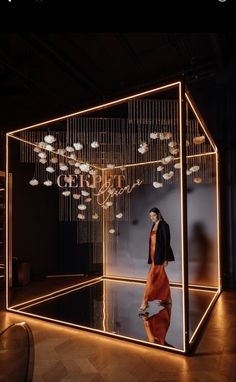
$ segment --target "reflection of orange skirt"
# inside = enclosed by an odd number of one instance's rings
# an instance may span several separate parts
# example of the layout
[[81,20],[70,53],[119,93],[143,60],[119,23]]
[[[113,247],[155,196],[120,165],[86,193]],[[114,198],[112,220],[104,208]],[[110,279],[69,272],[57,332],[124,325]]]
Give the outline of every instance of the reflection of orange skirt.
[[156,238],[156,232],[152,230],[151,235],[151,245],[150,252],[152,262],[150,268],[147,278],[146,288],[144,294],[144,301],[163,300],[167,301],[171,301],[169,282],[168,278],[165,271],[164,265],[154,265],[154,258]]

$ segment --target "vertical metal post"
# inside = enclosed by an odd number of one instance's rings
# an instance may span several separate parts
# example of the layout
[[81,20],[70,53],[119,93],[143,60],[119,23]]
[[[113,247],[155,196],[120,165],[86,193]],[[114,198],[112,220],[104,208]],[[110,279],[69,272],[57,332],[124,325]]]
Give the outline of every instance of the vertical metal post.
[[188,247],[187,216],[187,195],[186,160],[186,108],[185,89],[185,85],[182,79],[179,86],[179,96],[180,130],[180,143],[181,165],[180,190],[181,188],[181,227],[182,261],[182,277],[183,299],[183,332],[184,348],[185,352],[189,352],[189,301],[188,278]]

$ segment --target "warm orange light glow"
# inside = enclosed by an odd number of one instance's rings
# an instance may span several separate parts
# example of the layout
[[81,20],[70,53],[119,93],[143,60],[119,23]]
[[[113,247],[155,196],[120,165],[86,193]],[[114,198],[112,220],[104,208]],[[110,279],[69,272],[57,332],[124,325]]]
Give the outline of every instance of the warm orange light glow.
[[[12,131],[6,134],[6,302],[7,310],[27,316],[43,319],[52,322],[67,325],[92,332],[105,334],[111,337],[115,337],[128,340],[132,342],[143,344],[147,346],[166,349],[179,353],[186,353],[189,344],[186,341],[186,330],[187,314],[185,298],[189,290],[198,291],[215,294],[188,342],[192,345],[202,325],[218,297],[221,290],[220,246],[220,226],[219,191],[219,161],[217,148],[210,134],[194,104],[189,94],[185,93],[185,97],[202,129],[207,137],[214,151],[201,154],[186,155],[186,159],[205,156],[216,155],[216,200],[217,222],[217,249],[218,271],[218,289],[214,286],[187,284],[185,277],[185,263],[186,259],[185,248],[185,236],[183,228],[186,223],[183,213],[184,199],[184,193],[183,188],[186,175],[183,166],[183,154],[184,150],[182,146],[183,140],[182,101],[183,94],[180,81],[139,93],[113,101],[105,103],[70,114],[43,122]],[[176,87],[178,90],[179,112],[180,157],[175,157],[174,161],[181,161],[180,178],[180,201],[181,245],[181,265],[182,275],[180,284],[176,282],[169,283],[172,288],[181,289],[183,305],[182,317],[183,321],[183,349],[177,349],[165,345],[155,344],[114,333],[108,333],[107,316],[107,301],[105,282],[103,282],[103,315],[102,324],[103,330],[92,328],[42,316],[23,311],[22,310],[76,291],[78,290],[105,280],[112,280],[113,282],[139,284],[144,284],[147,280],[140,278],[133,278],[116,276],[107,274],[108,253],[107,249],[106,218],[108,211],[102,209],[103,263],[103,276],[67,287],[24,302],[13,306],[9,307],[9,263],[9,237],[9,137],[33,146],[38,147],[39,146],[14,135],[19,132],[34,129],[72,117],[78,116],[121,104],[132,99],[148,95],[154,94],[160,91],[170,89]],[[125,168],[149,165],[160,163],[162,160],[160,160],[114,166],[114,169]],[[102,171],[103,184],[107,170],[112,171],[108,168],[103,168],[95,165],[90,166]],[[70,160],[70,157],[60,154],[60,155]],[[51,153],[58,155],[55,151]]]

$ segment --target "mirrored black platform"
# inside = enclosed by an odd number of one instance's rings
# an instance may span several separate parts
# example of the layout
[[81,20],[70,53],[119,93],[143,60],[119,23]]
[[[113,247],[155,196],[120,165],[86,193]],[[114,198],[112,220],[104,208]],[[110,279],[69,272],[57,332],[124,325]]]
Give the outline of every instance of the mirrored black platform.
[[[144,312],[140,314],[138,310],[141,302],[145,284],[141,283],[112,280],[108,280],[104,279],[85,286],[78,287],[72,291],[62,293],[58,295],[30,304],[18,309],[23,312],[79,326],[133,339],[182,350],[183,348],[183,331],[182,288],[176,287],[171,287],[172,304],[165,305],[161,305],[154,301],[149,304],[149,308]],[[190,299],[190,336],[192,335],[205,311],[215,295],[215,291],[203,291],[194,289],[189,291]]]

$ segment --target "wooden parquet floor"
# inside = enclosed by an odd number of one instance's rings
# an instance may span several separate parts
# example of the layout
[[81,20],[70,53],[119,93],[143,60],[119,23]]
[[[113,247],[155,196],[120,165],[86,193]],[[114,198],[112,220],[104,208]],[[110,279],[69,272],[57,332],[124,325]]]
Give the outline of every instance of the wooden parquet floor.
[[[205,327],[202,335],[194,353],[190,356],[185,356],[143,346],[75,329],[53,324],[7,312],[0,312],[0,324],[1,330],[15,322],[25,321],[30,327],[33,334],[35,346],[35,360],[33,378],[33,382],[172,382],[236,382],[236,292],[223,292],[217,302]],[[4,368],[13,366],[5,364]]]

